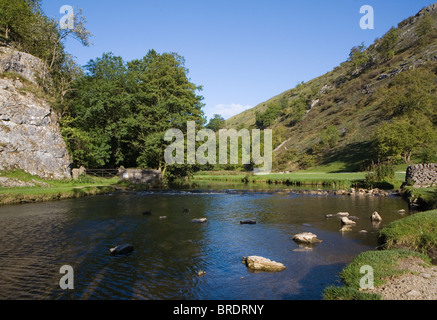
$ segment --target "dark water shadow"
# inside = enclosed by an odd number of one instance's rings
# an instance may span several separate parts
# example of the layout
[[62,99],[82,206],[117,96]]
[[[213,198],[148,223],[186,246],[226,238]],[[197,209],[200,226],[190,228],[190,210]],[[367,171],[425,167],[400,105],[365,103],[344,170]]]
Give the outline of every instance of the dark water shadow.
[[332,285],[340,286],[342,283],[339,277],[340,273],[346,265],[345,263],[333,263],[335,264],[323,265],[319,265],[309,269],[308,273],[302,278],[297,282],[300,289],[297,293],[288,294],[284,294],[280,299],[287,300],[323,300],[323,293],[326,288]]

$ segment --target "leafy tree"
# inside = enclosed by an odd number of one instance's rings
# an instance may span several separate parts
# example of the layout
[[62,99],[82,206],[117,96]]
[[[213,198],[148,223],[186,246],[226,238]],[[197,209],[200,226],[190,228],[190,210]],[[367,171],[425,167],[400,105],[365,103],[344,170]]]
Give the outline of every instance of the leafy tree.
[[326,147],[333,148],[337,146],[340,139],[340,132],[335,126],[331,125],[326,128],[327,129],[322,130],[321,135],[321,144]]
[[[144,167],[152,167],[166,171],[167,165],[164,160],[164,152],[167,145],[162,139],[160,145],[156,144],[157,139],[149,139],[149,135],[163,135],[169,129],[179,129],[186,133],[187,121],[194,121],[200,129],[204,124],[202,96],[198,95],[196,91],[201,91],[202,87],[194,85],[189,80],[184,58],[175,53],[167,53],[159,54],[152,49],[143,59],[128,62],[129,71],[138,82],[134,95],[135,115],[139,119],[137,148],[140,155],[138,159],[138,165]],[[155,156],[151,158],[149,153],[153,147]]]
[[275,103],[271,103],[267,106],[267,110],[264,112],[256,112],[256,124],[258,128],[262,130],[274,124],[275,120],[282,114],[282,106],[279,104]]
[[416,32],[420,38],[424,37],[432,31],[436,24],[435,20],[434,20],[429,12],[425,11],[424,11],[422,16],[419,21],[416,28]]
[[308,101],[304,98],[301,96],[296,99],[292,101],[288,110],[290,110],[287,116],[290,120],[290,125],[293,126],[302,120],[306,113],[307,113],[308,107]]
[[383,92],[382,109],[387,117],[413,116],[416,112],[432,119],[436,113],[435,106],[437,102],[437,76],[430,69],[423,68],[403,72],[394,79],[389,86],[387,92]]
[[370,59],[370,58],[366,52],[366,47],[363,42],[362,44],[358,46],[354,46],[351,50],[350,54],[349,59],[352,63],[355,69],[354,70],[355,73],[358,73],[360,69],[361,68],[365,67],[368,63]]
[[402,159],[406,163],[410,163],[413,152],[421,150],[428,145],[433,146],[437,145],[437,134],[435,129],[430,121],[423,117],[410,118],[404,117],[392,121],[391,123],[383,123],[376,132],[373,145],[374,150],[377,157],[382,160],[395,160]]
[[223,128],[225,124],[225,120],[221,115],[215,114],[206,127],[208,129],[210,129],[216,132]]
[[31,32],[30,28],[30,24],[34,23],[34,17],[32,13],[32,7],[28,1],[20,0],[0,0],[0,25],[2,29],[3,33],[2,38],[9,42],[23,42],[29,37]]
[[[112,166],[123,164],[127,167],[135,162],[126,157],[130,154],[132,139],[137,123],[132,112],[133,98],[128,91],[129,85],[127,67],[122,58],[108,53],[99,58],[90,61],[86,67],[86,73],[75,82],[69,97],[69,107],[68,114],[71,120],[66,124],[76,130],[70,130],[66,138],[73,152],[79,153],[86,146],[81,142],[86,135],[86,141],[97,150],[101,160],[97,162],[83,157],[74,158],[78,165],[90,165],[98,167],[108,165]],[[107,137],[107,139],[101,139],[100,135]],[[84,136],[84,132],[89,133]]]
[[67,38],[70,37],[77,40],[84,46],[89,46],[90,44],[91,33],[85,26],[87,21],[83,14],[82,9],[76,8],[74,12],[74,29],[61,29],[59,25],[59,21],[52,19],[48,22],[52,24],[52,28],[57,31],[50,32],[51,38],[51,59],[49,67],[50,69],[54,66],[57,57],[63,50],[62,42]]
[[400,30],[396,28],[392,27],[379,41],[377,45],[377,51],[379,54],[383,61],[390,60],[395,56],[395,49],[396,45],[398,42],[400,34]]

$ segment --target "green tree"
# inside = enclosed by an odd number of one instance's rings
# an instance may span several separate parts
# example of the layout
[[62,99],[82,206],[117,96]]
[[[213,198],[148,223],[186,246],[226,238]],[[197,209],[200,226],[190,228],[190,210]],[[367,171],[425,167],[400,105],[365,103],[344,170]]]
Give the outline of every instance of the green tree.
[[[156,138],[150,140],[149,135],[162,136],[169,129],[179,129],[186,133],[187,121],[194,121],[199,129],[205,124],[202,108],[205,104],[201,103],[204,98],[196,93],[203,88],[190,82],[188,76],[188,71],[185,67],[185,59],[176,53],[167,53],[159,54],[152,49],[143,59],[128,62],[129,73],[138,81],[134,95],[135,116],[139,121],[137,147],[139,152],[138,165],[142,167],[151,167],[166,171],[167,165],[164,160],[164,152],[168,144],[163,139],[159,145]],[[149,154],[152,149],[156,151],[153,158]]]
[[410,118],[404,117],[402,118],[396,119],[389,123],[385,123],[379,127],[375,135],[373,145],[374,151],[378,159],[385,161],[386,160],[395,160],[402,159],[405,163],[409,163],[414,152],[420,151],[425,147],[429,145],[434,147],[437,143],[437,134],[432,122],[423,117]]
[[265,112],[256,112],[256,124],[258,128],[263,130],[270,126],[274,124],[276,119],[282,114],[282,109],[283,109],[281,105],[273,102],[273,103],[268,104],[267,109]]
[[358,73],[361,68],[363,68],[369,63],[370,59],[366,51],[366,47],[363,42],[358,46],[354,46],[351,50],[349,58],[354,68],[354,73]]
[[306,114],[308,110],[308,101],[300,95],[299,97],[291,102],[287,116],[290,120],[290,126],[293,126],[300,122]]
[[221,115],[215,114],[212,119],[211,118],[209,122],[205,128],[213,130],[215,132],[219,131],[220,129],[224,128],[225,122],[225,120]]
[[333,148],[337,146],[339,142],[340,138],[340,132],[335,126],[331,125],[326,128],[327,129],[322,130],[321,135],[320,133],[321,139],[321,144],[326,147]]
[[30,27],[35,21],[34,16],[32,13],[33,8],[28,1],[22,0],[0,0],[0,24],[2,31],[2,38],[9,42],[14,42],[19,43],[25,41],[29,37],[31,32]]
[[390,60],[395,56],[395,48],[398,42],[400,34],[400,30],[396,28],[392,27],[378,42],[376,47],[379,54],[379,55],[383,61]]
[[382,103],[382,109],[387,117],[413,116],[416,112],[432,119],[437,113],[434,106],[437,104],[437,89],[436,85],[437,81],[437,75],[427,68],[422,68],[403,72],[394,79],[389,86],[387,91],[382,93],[383,98]]
[[429,12],[425,11],[424,11],[422,16],[418,22],[416,28],[416,32],[419,37],[419,39],[425,36],[431,32],[435,26],[436,24],[435,20],[434,20]]
[[[69,95],[68,121],[65,125],[75,130],[64,130],[67,134],[66,138],[73,153],[83,155],[74,157],[76,165],[85,165],[94,167],[109,166],[124,164],[126,167],[136,163],[127,157],[131,154],[131,145],[137,122],[132,113],[133,98],[129,91],[129,82],[126,65],[121,57],[106,53],[102,57],[90,61],[85,68],[86,72],[83,76],[76,80]],[[99,151],[91,153],[84,152],[88,147]],[[94,161],[95,153],[99,154],[98,161]]]

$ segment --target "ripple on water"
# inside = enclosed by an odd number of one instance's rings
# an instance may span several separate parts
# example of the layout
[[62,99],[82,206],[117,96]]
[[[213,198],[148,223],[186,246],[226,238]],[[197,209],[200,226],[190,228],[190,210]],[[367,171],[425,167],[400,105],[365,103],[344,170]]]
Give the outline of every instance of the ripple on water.
[[[409,208],[401,199],[353,199],[346,197],[319,197],[238,192],[136,193],[114,194],[110,197],[95,197],[19,206],[0,207],[0,220],[2,224],[0,231],[0,267],[2,274],[0,285],[0,299],[223,299],[227,300],[248,299],[320,299],[323,288],[338,281],[338,273],[357,253],[372,249],[378,242],[369,218],[370,213],[377,211],[384,217],[382,226],[400,217],[396,211]],[[279,274],[254,273],[241,263],[243,256],[260,255],[285,264],[287,269]],[[324,241],[309,252],[296,252],[297,244],[290,240],[293,234],[306,231],[315,233]],[[341,234],[339,220],[325,218],[325,214],[347,211],[360,218],[352,233]],[[70,293],[59,289],[60,274],[58,269],[66,263],[74,268],[75,289]],[[109,255],[109,248],[129,242],[136,248],[131,255],[118,257]],[[256,219],[257,225],[240,225],[240,220]],[[189,223],[193,218],[208,218],[205,224]],[[141,214],[146,210],[151,210],[153,215],[146,217]],[[201,278],[197,274],[199,270],[207,271]],[[370,232],[365,235],[358,233],[364,229]],[[191,212],[182,212],[184,208],[190,208]],[[158,219],[164,215],[168,219]]]

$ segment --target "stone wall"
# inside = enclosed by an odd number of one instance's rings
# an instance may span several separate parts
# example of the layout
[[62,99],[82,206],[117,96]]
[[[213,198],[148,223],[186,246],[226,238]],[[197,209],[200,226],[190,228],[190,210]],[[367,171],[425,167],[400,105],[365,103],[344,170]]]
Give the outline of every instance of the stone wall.
[[162,184],[162,175],[161,171],[155,170],[132,169],[128,169],[120,168],[119,171],[119,177],[120,181],[128,181],[132,183],[139,184],[146,184],[152,187],[160,187]]
[[413,165],[408,167],[406,175],[406,184],[413,180],[414,184],[414,187],[428,187],[437,185],[437,164],[419,164],[417,165]]

